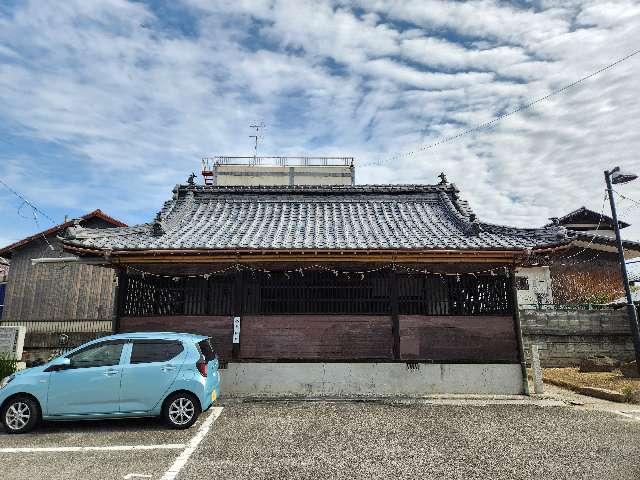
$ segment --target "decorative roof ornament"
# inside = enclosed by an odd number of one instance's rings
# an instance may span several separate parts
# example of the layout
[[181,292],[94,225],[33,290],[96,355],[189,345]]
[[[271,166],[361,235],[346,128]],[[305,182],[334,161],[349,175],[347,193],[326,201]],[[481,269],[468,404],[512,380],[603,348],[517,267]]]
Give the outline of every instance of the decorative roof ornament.
[[71,239],[71,240],[80,238],[85,229],[81,224],[82,219],[77,218],[72,220],[73,225],[65,229],[60,237],[67,239]]
[[484,231],[478,222],[476,215],[472,213],[472,214],[469,215],[469,226],[467,230],[467,233],[472,236],[474,236],[478,235],[483,231]]
[[195,182],[196,174],[192,172],[189,176],[187,180],[188,185],[191,186],[195,186]]
[[164,228],[162,222],[161,212],[157,212],[157,213],[152,226],[152,235],[155,237],[161,236],[165,234],[166,233]]
[[560,225],[558,217],[550,217],[549,220],[551,220],[551,224],[554,226],[558,226]]
[[438,176],[439,179],[440,177],[440,181],[438,185],[446,186],[448,183],[447,178],[444,172],[441,172]]

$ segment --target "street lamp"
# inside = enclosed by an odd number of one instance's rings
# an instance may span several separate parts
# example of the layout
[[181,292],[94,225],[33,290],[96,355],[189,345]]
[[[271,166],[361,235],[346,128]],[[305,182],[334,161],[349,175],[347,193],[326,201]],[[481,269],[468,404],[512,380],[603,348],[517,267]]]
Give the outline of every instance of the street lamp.
[[635,351],[636,366],[640,374],[640,331],[638,321],[637,311],[634,305],[628,279],[623,247],[619,229],[619,226],[613,193],[612,184],[620,184],[629,182],[639,178],[635,174],[624,172],[618,166],[610,171],[604,171],[604,173],[614,226],[618,251],[621,273],[627,301],[627,309]]

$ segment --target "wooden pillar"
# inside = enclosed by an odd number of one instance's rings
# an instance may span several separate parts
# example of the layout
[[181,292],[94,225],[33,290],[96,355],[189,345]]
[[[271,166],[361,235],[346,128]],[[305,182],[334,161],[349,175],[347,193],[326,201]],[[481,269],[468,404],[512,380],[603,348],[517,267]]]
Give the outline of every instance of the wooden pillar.
[[[234,317],[241,317],[242,315],[245,291],[245,280],[243,271],[237,270],[234,277],[232,309],[232,322]],[[232,359],[238,359],[240,355],[240,343],[234,343],[232,346]],[[240,335],[240,340],[241,342],[242,335]]]
[[519,313],[517,293],[517,288],[515,278],[515,267],[511,267],[508,279],[508,287],[511,291],[513,319],[514,319],[514,327],[516,335],[519,360],[521,365],[523,388],[524,395],[530,395],[526,365],[526,360],[524,352],[523,339]]
[[112,327],[113,333],[118,333],[120,329],[120,319],[123,315],[127,289],[127,277],[126,268],[118,268],[116,272],[116,283],[114,303],[113,322]]
[[399,313],[399,303],[398,280],[397,272],[394,270],[390,271],[388,277],[390,292],[391,316],[392,324],[393,346],[393,356],[394,360],[400,360],[400,336]]

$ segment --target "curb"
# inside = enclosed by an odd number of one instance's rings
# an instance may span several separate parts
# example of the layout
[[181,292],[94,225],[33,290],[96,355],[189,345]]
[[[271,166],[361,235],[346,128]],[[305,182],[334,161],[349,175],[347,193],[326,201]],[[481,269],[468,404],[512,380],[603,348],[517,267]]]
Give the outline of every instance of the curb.
[[619,403],[627,403],[625,394],[606,389],[591,387],[582,387],[565,381],[552,379],[543,377],[543,381],[556,386],[568,389],[583,395]]

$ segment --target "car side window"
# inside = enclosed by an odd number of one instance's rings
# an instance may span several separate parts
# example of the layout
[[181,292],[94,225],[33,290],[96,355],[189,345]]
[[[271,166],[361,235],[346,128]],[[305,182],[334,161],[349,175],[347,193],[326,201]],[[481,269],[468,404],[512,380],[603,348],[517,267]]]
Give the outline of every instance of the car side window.
[[165,362],[174,358],[183,351],[182,343],[178,341],[160,340],[134,341],[130,361],[131,364],[135,364],[161,362]]
[[120,342],[106,342],[97,344],[72,354],[68,356],[70,363],[70,368],[85,368],[94,367],[113,366],[119,364],[124,343]]

